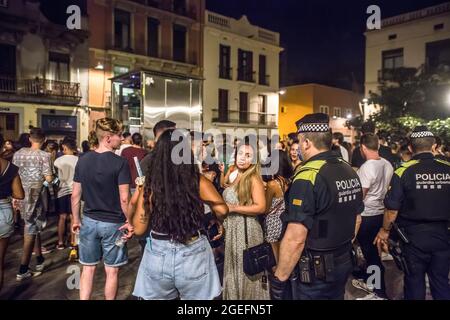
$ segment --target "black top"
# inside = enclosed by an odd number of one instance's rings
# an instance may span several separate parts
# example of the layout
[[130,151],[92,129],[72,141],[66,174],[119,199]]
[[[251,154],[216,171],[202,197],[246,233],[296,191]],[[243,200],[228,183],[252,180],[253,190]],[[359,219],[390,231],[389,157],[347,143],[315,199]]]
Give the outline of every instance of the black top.
[[[290,222],[301,223],[309,230],[312,228],[314,220],[317,218],[317,214],[326,210],[332,201],[332,195],[329,191],[327,183],[323,177],[319,174],[314,176],[314,182],[303,179],[294,180],[289,189],[285,194],[285,200],[287,209],[283,216],[283,222],[288,223]],[[313,157],[303,164],[303,166],[313,161],[320,160],[329,160],[336,157],[336,154],[332,151],[320,153]],[[361,205],[358,209],[358,214],[364,211],[364,206],[361,201]]]
[[[379,150],[379,155],[383,158],[390,162],[393,167],[393,168],[397,168],[399,166],[401,159],[397,156],[394,155],[389,147],[382,145],[380,145]],[[362,156],[360,151],[360,147],[356,147],[352,155],[351,163],[352,167],[360,168],[365,162],[366,161]]]
[[12,196],[12,182],[15,177],[18,173],[19,168],[10,162],[9,165],[3,173],[0,172],[0,199],[4,199]]
[[73,181],[81,183],[82,191],[82,197],[85,202],[84,209],[84,214],[90,218],[101,221],[115,223],[123,223],[126,219],[121,207],[120,202],[119,185],[127,184],[131,184],[131,177],[127,160],[111,152],[97,153],[99,152],[88,152],[78,159]]
[[450,190],[450,163],[439,159],[435,159],[431,153],[421,153],[416,155],[409,161],[396,170],[392,178],[389,189],[384,200],[385,207],[390,210],[399,210],[399,218],[420,222],[441,220],[444,221],[450,219],[450,197],[448,197]]

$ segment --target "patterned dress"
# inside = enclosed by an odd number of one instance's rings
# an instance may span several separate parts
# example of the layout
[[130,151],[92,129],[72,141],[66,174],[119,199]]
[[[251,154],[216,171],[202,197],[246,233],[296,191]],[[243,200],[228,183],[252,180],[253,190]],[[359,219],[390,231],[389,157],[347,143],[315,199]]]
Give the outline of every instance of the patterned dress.
[[279,198],[273,198],[271,206],[269,211],[265,218],[265,238],[267,242],[272,243],[277,242],[280,240],[282,229],[282,224],[281,215],[285,210],[285,205],[284,196]]
[[[268,284],[262,282],[263,273],[252,276],[246,275],[243,270],[243,250],[246,249],[244,223],[244,215],[230,212],[224,222],[225,236],[224,286],[223,300],[269,300]],[[258,245],[263,242],[263,234],[261,226],[256,217],[247,216],[247,225],[248,243],[250,247]],[[223,194],[224,200],[230,204],[238,204],[238,196],[233,186],[225,190]]]

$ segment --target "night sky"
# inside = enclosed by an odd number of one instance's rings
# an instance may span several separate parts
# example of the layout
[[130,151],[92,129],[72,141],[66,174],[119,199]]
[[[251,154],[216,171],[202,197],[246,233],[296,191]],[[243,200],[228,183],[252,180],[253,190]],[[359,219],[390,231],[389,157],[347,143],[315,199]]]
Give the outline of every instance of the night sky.
[[251,23],[281,33],[281,46],[286,49],[281,55],[280,78],[281,86],[313,82],[335,86],[348,89],[352,89],[352,73],[362,92],[364,81],[365,39],[364,35],[367,18],[366,10],[368,6],[374,4],[380,6],[382,19],[396,15],[446,2],[442,0],[390,0],[378,1],[354,0],[350,1],[312,0],[206,0],[207,9],[227,16],[238,18],[245,14]]

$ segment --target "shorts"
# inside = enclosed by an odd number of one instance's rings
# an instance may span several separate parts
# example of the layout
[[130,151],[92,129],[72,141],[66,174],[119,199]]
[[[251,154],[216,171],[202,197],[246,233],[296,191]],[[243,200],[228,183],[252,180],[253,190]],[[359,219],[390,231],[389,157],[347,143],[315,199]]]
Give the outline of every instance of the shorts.
[[0,239],[9,238],[14,232],[14,224],[13,211],[11,203],[12,202],[8,199],[4,199],[0,200]]
[[102,259],[106,267],[118,267],[128,263],[127,245],[120,247],[115,244],[116,240],[123,235],[119,229],[124,223],[113,223],[96,220],[90,218],[85,215],[82,220],[79,237],[79,261],[82,265],[91,266],[97,265]]
[[58,214],[70,214],[72,213],[71,208],[71,194],[69,194],[64,196],[63,196],[56,199],[56,209]]
[[133,293],[134,296],[147,300],[172,300],[179,297],[182,300],[211,300],[220,295],[222,289],[217,268],[211,248],[206,237],[202,235],[196,240],[186,245],[168,240],[158,240],[151,237],[151,234],[147,239],[147,243],[139,268]]

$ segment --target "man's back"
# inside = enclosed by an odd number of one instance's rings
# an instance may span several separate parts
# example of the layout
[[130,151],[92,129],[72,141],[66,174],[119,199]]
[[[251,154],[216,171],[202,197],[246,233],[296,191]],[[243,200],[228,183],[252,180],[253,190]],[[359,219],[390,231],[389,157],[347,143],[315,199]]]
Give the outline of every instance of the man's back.
[[74,182],[78,182],[81,184],[83,201],[85,201],[84,214],[93,219],[106,222],[116,223],[120,223],[126,220],[122,210],[120,202],[119,185],[128,184],[131,182],[130,171],[126,159],[116,155],[112,152],[105,152],[101,153],[95,152],[90,152],[79,158],[75,171]]
[[362,215],[365,216],[371,216],[385,213],[384,212],[384,206],[383,201],[393,174],[393,167],[386,159],[382,158],[376,160],[368,160],[359,168],[358,173],[363,188],[368,190],[367,194],[364,200],[365,209]]
[[22,184],[25,188],[33,186],[40,187],[44,181],[44,177],[52,175],[51,163],[50,158],[50,154],[45,152],[41,150],[36,150],[29,148],[22,148],[14,154],[13,160],[13,164],[19,167],[19,174],[22,180]]

